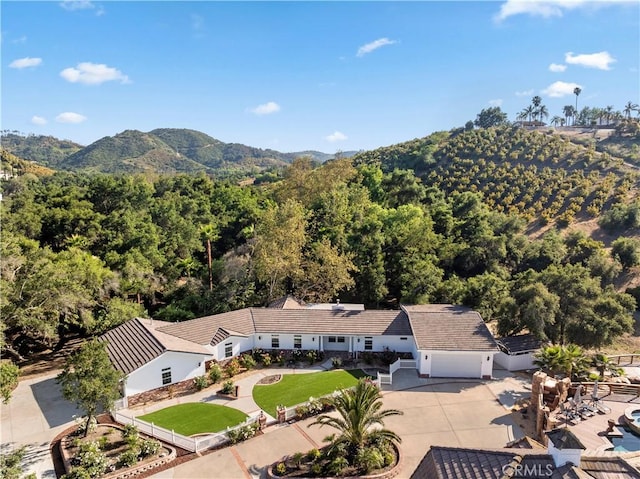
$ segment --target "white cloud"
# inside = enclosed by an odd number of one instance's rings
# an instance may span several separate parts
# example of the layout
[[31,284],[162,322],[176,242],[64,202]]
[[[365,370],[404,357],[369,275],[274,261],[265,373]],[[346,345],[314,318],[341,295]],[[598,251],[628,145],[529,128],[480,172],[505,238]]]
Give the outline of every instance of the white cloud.
[[549,71],[554,72],[563,72],[565,71],[567,67],[566,65],[562,64],[551,63],[549,66]]
[[606,50],[602,52],[587,54],[580,54],[574,55],[572,51],[565,54],[565,61],[570,64],[580,65],[589,68],[594,68],[602,70],[610,70],[610,64],[618,61],[612,57]]
[[20,69],[39,66],[42,62],[42,58],[36,58],[27,57],[15,60],[9,64],[9,67],[12,68]]
[[499,22],[511,16],[522,14],[527,14],[533,16],[539,16],[544,18],[555,17],[562,17],[565,11],[581,8],[598,8],[615,4],[630,4],[638,0],[609,0],[596,2],[592,0],[507,0],[501,5],[499,13],[494,16],[494,20]]
[[491,99],[493,100],[489,100],[488,104],[493,107],[498,107],[502,106],[503,102],[503,100],[501,99]]
[[71,11],[89,9],[95,8],[95,5],[89,0],[63,0],[59,5],[66,10]]
[[280,111],[281,107],[275,102],[271,101],[264,104],[259,105],[249,111],[257,115],[266,115],[275,113]]
[[74,124],[81,123],[87,120],[87,117],[77,113],[71,112],[65,112],[60,114],[56,117],[56,121],[60,123],[72,123]]
[[47,124],[47,120],[43,117],[35,115],[31,118],[31,123],[35,125],[43,125]]
[[346,135],[339,131],[335,131],[335,132],[325,137],[325,141],[326,140],[332,143],[340,141],[344,141],[348,139]]
[[130,82],[129,78],[117,69],[103,64],[96,64],[88,62],[83,62],[74,67],[67,68],[60,72],[60,76],[71,83],[96,84],[100,84],[109,81],[119,81],[124,84]]
[[515,94],[515,95],[520,97],[523,96],[529,96],[533,95],[534,91],[533,89],[529,89],[529,90],[520,91],[516,91]]
[[16,44],[22,44],[26,43],[27,39],[28,38],[24,35],[21,36],[12,40],[11,39],[11,43]]
[[582,88],[580,84],[557,81],[547,87],[546,89],[542,90],[543,94],[550,97],[561,97],[574,94],[573,92],[576,87]]
[[390,40],[385,37],[376,40],[372,42],[366,44],[360,47],[357,52],[357,57],[361,57],[377,49],[387,45],[391,45],[397,43],[395,40]]

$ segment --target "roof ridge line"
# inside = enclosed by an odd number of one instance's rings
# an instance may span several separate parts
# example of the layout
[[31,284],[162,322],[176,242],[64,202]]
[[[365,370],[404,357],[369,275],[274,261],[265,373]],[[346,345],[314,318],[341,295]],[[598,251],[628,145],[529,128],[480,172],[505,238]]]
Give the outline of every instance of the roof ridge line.
[[[133,319],[137,321],[138,321],[143,328],[146,332],[152,339],[155,342],[161,347],[163,353],[169,350],[160,340],[155,334],[155,330],[150,329],[144,322],[142,318],[137,317]],[[163,333],[163,334],[167,334],[171,336],[174,336],[172,335],[167,333]],[[151,322],[154,319],[150,319]]]

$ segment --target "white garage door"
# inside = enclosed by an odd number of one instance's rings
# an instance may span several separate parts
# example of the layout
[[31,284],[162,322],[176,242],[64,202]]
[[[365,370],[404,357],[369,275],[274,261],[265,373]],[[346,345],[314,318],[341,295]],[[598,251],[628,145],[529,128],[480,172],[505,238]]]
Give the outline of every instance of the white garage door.
[[472,378],[481,378],[482,355],[474,354],[436,353],[432,355],[431,372],[431,377],[449,377]]

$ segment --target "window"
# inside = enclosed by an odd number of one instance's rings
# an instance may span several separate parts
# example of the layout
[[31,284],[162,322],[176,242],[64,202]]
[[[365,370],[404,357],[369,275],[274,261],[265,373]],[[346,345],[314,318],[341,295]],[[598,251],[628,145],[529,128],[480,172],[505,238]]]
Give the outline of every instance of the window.
[[406,337],[400,337],[400,340],[405,341],[409,339]]
[[371,337],[365,337],[364,345],[364,349],[367,350],[372,350],[373,348],[373,338]]
[[331,343],[335,343],[336,341],[336,337],[334,336],[329,336],[328,338],[328,342]]
[[225,358],[228,358],[232,356],[233,352],[232,350],[233,346],[232,342],[227,342],[229,343],[225,343]]
[[337,342],[340,343],[344,343],[346,342],[346,338],[344,337],[337,337]]
[[170,384],[172,381],[171,368],[169,367],[167,368],[163,368],[162,371],[162,384],[165,385]]
[[293,344],[294,349],[301,349],[302,347],[302,336],[300,335],[294,335],[294,346]]
[[340,337],[333,336],[329,336],[328,338],[328,342],[331,343],[344,343],[346,342],[346,338],[344,336]]
[[277,335],[272,335],[271,338],[271,347],[274,348],[279,348],[280,346],[279,340],[279,336]]

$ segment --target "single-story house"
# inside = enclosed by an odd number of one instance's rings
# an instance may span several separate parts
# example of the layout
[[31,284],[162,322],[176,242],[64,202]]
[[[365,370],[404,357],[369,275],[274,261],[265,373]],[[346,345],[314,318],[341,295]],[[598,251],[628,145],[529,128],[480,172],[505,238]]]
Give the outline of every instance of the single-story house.
[[539,443],[533,446],[515,446],[493,450],[432,446],[413,473],[410,479],[468,479],[491,478],[516,479],[544,478],[555,479],[602,479],[613,478],[640,479],[640,473],[634,465],[638,462],[639,452],[615,454],[608,453],[600,454],[589,452],[574,434],[568,428],[559,428],[546,433],[548,444],[546,448]]
[[139,395],[151,390],[187,381],[205,374],[207,361],[222,361],[254,349],[273,350],[319,350],[330,356],[332,352],[343,352],[355,357],[365,352],[381,352],[387,350],[411,354],[415,360],[418,373],[424,377],[491,378],[493,358],[498,351],[494,338],[477,312],[465,307],[439,304],[403,306],[398,310],[366,310],[360,305],[331,304],[321,305],[304,305],[289,297],[266,308],[248,308],[176,323],[170,323],[149,319],[135,318],[105,333],[100,338],[108,343],[107,349],[114,367],[126,375],[122,392],[125,397]]
[[515,335],[496,339],[500,351],[495,357],[496,364],[509,371],[529,370],[535,367],[533,362],[535,354],[544,346],[545,342],[537,338],[531,334]]

